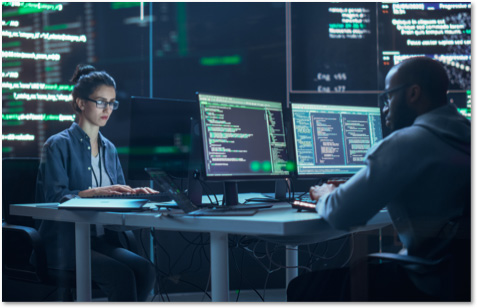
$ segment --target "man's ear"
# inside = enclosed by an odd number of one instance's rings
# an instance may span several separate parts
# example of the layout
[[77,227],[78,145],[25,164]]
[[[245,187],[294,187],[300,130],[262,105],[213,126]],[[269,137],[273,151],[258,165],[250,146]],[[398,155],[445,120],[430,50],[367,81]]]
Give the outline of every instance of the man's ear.
[[408,99],[409,105],[413,107],[417,107],[418,102],[421,100],[422,96],[422,90],[420,86],[416,84],[413,84],[413,85],[409,87],[406,93]]

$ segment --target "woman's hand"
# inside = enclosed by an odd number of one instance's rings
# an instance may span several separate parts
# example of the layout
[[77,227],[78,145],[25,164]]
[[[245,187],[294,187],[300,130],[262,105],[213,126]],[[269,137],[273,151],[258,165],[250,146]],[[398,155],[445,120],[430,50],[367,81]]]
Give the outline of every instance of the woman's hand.
[[112,195],[131,194],[135,193],[134,190],[130,186],[126,185],[120,185],[119,184],[115,185],[107,186],[103,187],[99,187],[81,191],[77,194],[81,197],[91,197],[105,195]]
[[148,187],[141,187],[137,188],[133,188],[134,194],[148,194],[159,193],[159,191],[157,191]]

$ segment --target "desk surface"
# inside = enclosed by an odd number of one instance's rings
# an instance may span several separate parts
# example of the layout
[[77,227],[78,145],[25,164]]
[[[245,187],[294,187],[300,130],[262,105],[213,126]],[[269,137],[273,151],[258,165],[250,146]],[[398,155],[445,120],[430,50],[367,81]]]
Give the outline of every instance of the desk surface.
[[[342,231],[333,229],[321,218],[316,213],[304,212],[298,212],[286,203],[277,203],[271,208],[261,209],[253,216],[192,216],[181,214],[179,210],[171,211],[163,210],[159,211],[122,213],[118,212],[102,212],[85,210],[57,209],[58,203],[47,204],[24,204],[10,205],[10,213],[14,215],[28,216],[38,219],[51,220],[67,222],[75,222],[75,241],[78,301],[91,301],[91,264],[90,231],[89,224],[98,224],[123,226],[128,227],[152,227],[163,230],[203,232],[210,232],[211,240],[211,270],[212,301],[229,301],[228,252],[228,234],[254,235],[266,240],[295,246],[301,244],[313,243],[335,238],[348,234],[351,231]],[[355,231],[374,229],[387,225],[391,222],[387,211],[381,211],[364,226]],[[293,268],[294,273],[287,273],[287,281],[297,276],[297,249],[291,250],[286,254],[295,254],[292,258],[295,262],[287,263],[287,267]],[[169,212],[173,215],[164,215]]]
[[[116,225],[130,227],[152,227],[163,230],[198,232],[223,232],[235,234],[263,236],[268,240],[290,244],[298,243],[318,242],[342,236],[349,233],[349,231],[342,231],[331,228],[328,224],[315,213],[307,212],[298,212],[285,202],[274,203],[273,208],[262,209],[252,216],[190,216],[175,210],[170,211],[166,210],[122,213],[118,212],[103,212],[83,210],[57,210],[57,203],[41,204],[25,204],[11,205],[11,214],[15,215],[28,216],[38,219],[72,222],[85,222],[93,224]],[[387,211],[381,211],[364,226],[351,231],[361,231],[383,227],[392,223]]]

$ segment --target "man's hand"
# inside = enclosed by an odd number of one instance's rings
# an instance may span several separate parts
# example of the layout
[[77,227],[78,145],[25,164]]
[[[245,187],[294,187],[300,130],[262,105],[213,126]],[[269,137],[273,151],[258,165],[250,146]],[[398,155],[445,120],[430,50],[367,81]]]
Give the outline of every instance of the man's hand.
[[322,186],[318,185],[310,187],[309,193],[312,200],[318,200],[323,196],[325,196],[329,194],[336,189],[336,186],[332,184],[323,184]]

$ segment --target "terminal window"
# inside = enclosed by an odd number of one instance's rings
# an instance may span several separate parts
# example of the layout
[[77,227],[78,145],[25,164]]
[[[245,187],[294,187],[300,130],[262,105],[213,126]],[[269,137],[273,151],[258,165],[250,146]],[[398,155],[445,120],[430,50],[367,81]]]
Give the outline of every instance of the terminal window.
[[379,107],[361,107],[306,104],[299,104],[293,103],[292,107],[294,134],[298,175],[339,175],[354,174],[364,166],[364,159],[368,149],[382,138],[382,128]]
[[273,102],[199,94],[202,133],[204,144],[205,168],[207,176],[218,177],[263,176],[288,175],[287,166],[287,153],[282,108],[282,104],[278,102]]

